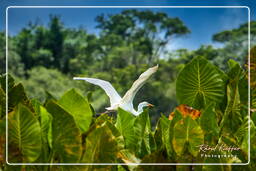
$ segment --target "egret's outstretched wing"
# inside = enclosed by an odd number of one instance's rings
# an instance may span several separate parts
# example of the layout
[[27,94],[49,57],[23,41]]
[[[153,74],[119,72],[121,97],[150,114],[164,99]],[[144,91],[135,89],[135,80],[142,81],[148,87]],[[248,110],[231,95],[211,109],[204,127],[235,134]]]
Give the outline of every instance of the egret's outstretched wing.
[[132,105],[133,100],[135,96],[138,91],[146,82],[150,77],[151,75],[157,71],[158,67],[158,64],[157,66],[150,68],[140,75],[138,79],[134,82],[131,88],[127,91],[122,100],[122,103],[127,103]]
[[106,93],[109,97],[111,105],[111,106],[116,103],[119,103],[121,99],[120,95],[117,92],[114,88],[109,82],[102,80],[94,78],[79,77],[75,77],[72,79],[77,80],[83,80],[95,85],[100,86]]

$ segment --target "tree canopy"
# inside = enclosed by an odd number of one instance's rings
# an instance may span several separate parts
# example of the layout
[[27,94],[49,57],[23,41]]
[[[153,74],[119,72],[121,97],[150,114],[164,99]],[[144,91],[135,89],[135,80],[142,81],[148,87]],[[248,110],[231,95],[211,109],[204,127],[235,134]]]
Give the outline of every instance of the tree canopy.
[[[31,23],[26,26],[16,35],[9,37],[9,71],[18,80],[23,81],[29,96],[44,101],[50,93],[57,98],[66,89],[73,87],[79,88],[84,95],[88,95],[87,92],[92,92],[92,103],[97,112],[102,112],[108,104],[107,96],[97,87],[84,83],[78,83],[72,80],[72,76],[80,76],[93,77],[107,80],[112,83],[117,90],[122,96],[129,89],[133,82],[144,71],[149,67],[156,64],[160,65],[159,71],[152,78],[138,93],[135,99],[135,105],[139,102],[147,99],[158,107],[152,110],[152,113],[163,113],[167,114],[176,106],[175,79],[180,71],[188,61],[197,56],[201,56],[206,58],[223,69],[228,66],[225,63],[230,59],[235,59],[244,65],[246,56],[248,23],[243,24],[238,28],[217,33],[213,36],[213,40],[222,43],[223,47],[217,48],[211,45],[203,45],[198,49],[194,50],[182,49],[171,51],[167,48],[168,44],[177,37],[191,33],[189,29],[179,18],[172,17],[162,12],[156,12],[148,10],[133,10],[124,10],[117,14],[110,15],[102,14],[95,18],[99,32],[97,33],[89,33],[84,27],[76,28],[68,28],[62,21],[60,16],[51,15],[48,25],[41,25],[37,23]],[[0,49],[1,73],[5,73],[5,35],[1,31],[0,36]],[[252,44],[255,44],[256,21],[251,21]]]

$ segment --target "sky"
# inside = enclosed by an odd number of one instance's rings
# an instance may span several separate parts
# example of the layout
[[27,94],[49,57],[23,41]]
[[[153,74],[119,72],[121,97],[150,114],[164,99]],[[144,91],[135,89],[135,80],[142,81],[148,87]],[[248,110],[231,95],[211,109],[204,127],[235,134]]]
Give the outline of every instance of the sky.
[[[248,8],[149,8],[150,10],[165,12],[171,17],[179,17],[191,31],[191,33],[180,38],[173,39],[168,46],[169,50],[173,50],[181,48],[186,48],[192,50],[199,48],[203,44],[207,45],[211,44],[217,47],[221,45],[212,41],[212,35],[219,32],[239,27],[239,25],[248,21]],[[48,22],[50,13],[51,14],[59,15],[65,26],[75,28],[83,26],[89,33],[96,33],[100,32],[94,27],[96,26],[95,17],[100,14],[115,14],[125,9],[123,8],[100,8],[94,7],[96,8],[8,8],[8,32],[11,36],[16,34],[31,21],[35,23],[36,19],[46,26]],[[83,0],[85,1],[77,0],[70,1],[64,0],[60,1],[56,0],[2,0],[0,8],[2,20],[1,21],[0,30],[5,31],[5,11],[7,6],[23,6],[27,5],[34,6],[54,6],[52,5],[65,6],[69,5],[76,6],[214,6],[248,6],[251,11],[251,20],[255,20],[255,11],[256,3],[252,0],[231,1],[233,0],[217,2],[212,0],[199,1],[177,0],[162,0],[156,1],[146,0],[136,1],[132,0],[128,1],[115,1]]]

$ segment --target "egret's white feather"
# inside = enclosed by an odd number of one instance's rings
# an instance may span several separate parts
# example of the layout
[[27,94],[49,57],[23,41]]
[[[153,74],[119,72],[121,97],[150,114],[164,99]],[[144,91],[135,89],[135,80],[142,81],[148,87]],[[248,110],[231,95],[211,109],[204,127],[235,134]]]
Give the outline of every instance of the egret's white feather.
[[102,80],[94,78],[79,77],[75,77],[72,79],[77,80],[83,80],[95,85],[100,86],[106,93],[109,97],[111,105],[111,106],[105,109],[109,110],[117,110],[118,108],[119,107],[137,116],[143,111],[143,107],[147,106],[149,104],[148,102],[144,102],[140,103],[137,111],[134,109],[133,104],[133,100],[136,94],[139,90],[146,82],[150,77],[151,75],[157,71],[158,67],[158,64],[157,66],[150,68],[140,75],[138,79],[134,82],[132,86],[126,93],[122,99],[120,96],[111,84],[107,81]]
[[126,93],[123,97],[121,101],[121,103],[127,103],[131,106],[133,106],[133,101],[135,96],[139,90],[146,82],[150,77],[153,74],[157,71],[158,67],[158,65],[154,67],[152,67],[150,68],[141,74],[138,79],[134,82],[132,86]]
[[77,80],[83,80],[95,85],[99,86],[105,91],[108,96],[110,100],[111,106],[112,106],[120,102],[121,98],[120,96],[112,85],[107,81],[106,81],[99,79],[93,78],[79,77],[75,77],[72,79]]

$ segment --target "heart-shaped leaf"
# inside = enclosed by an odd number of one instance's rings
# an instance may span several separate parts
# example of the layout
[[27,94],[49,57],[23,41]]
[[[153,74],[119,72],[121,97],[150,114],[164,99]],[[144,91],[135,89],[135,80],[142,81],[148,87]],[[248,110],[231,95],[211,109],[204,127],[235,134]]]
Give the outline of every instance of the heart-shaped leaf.
[[137,143],[138,143],[137,140],[138,137],[135,136],[134,129],[134,124],[136,117],[130,113],[125,111],[120,108],[118,110],[118,114],[117,119],[116,126],[119,131],[124,138],[125,144],[125,148],[129,149],[132,151],[136,151]]
[[87,100],[74,89],[72,89],[70,90],[64,94],[58,102],[60,105],[74,117],[75,121],[82,132],[83,133],[87,131],[91,123],[92,117],[92,112],[89,104]]
[[180,73],[177,78],[176,87],[177,98],[178,98],[180,104],[184,104],[188,105],[197,109],[201,109],[209,102],[220,102],[223,97],[224,91],[223,81],[221,76],[214,65],[213,65],[203,57],[195,57],[191,62],[186,65]]
[[193,156],[197,156],[198,152],[199,145],[203,144],[204,142],[204,137],[203,132],[201,128],[197,123],[196,121],[191,118],[192,117],[187,116],[187,117],[179,121],[175,124],[173,133],[174,133],[172,142],[175,151],[179,156],[182,155],[185,149],[184,149],[188,144],[188,150]]
[[87,163],[115,163],[117,158],[118,149],[118,145],[116,139],[116,137],[112,134],[112,130],[108,127],[106,123],[104,123],[100,126],[98,125],[95,130],[90,133],[86,139],[86,150],[83,156],[82,162]]
[[52,149],[54,154],[54,158],[58,158],[57,162],[70,163],[79,162],[82,150],[81,143],[81,134],[75,122],[73,117],[59,105],[55,102],[50,100],[47,104],[46,108],[48,112],[52,114],[53,118],[52,123]]
[[36,160],[40,155],[42,142],[41,141],[41,130],[39,122],[37,120],[34,115],[30,111],[28,108],[21,104],[19,104],[19,105],[15,107],[13,112],[11,112],[8,116],[8,138],[9,152],[12,157],[8,156],[10,162],[13,162],[14,157],[12,156],[17,156],[13,153],[18,153],[21,158],[14,162],[32,162]]

